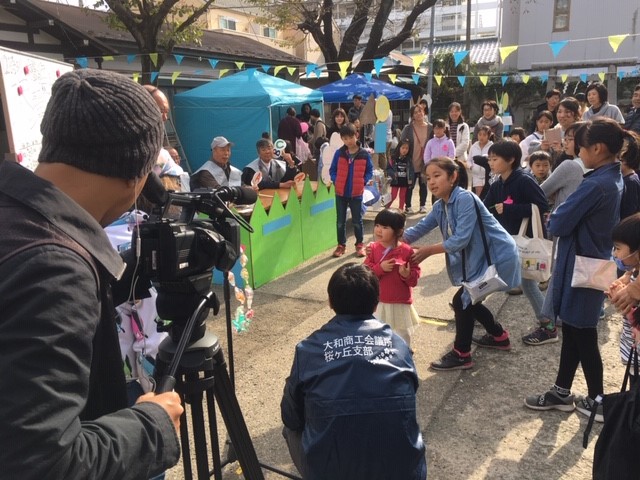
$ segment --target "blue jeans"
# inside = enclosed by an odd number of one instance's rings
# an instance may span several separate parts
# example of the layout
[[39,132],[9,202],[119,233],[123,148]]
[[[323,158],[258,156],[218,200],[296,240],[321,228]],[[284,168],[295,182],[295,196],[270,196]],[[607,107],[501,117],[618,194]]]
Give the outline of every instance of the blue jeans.
[[346,245],[346,217],[347,207],[351,211],[354,234],[356,238],[356,244],[363,242],[363,231],[362,208],[362,197],[356,198],[349,198],[336,195],[337,225],[337,234],[338,244],[342,245]]
[[524,294],[529,301],[534,311],[535,316],[538,321],[545,320],[545,316],[543,315],[542,311],[544,300],[544,296],[540,290],[539,286],[537,281],[528,279],[522,278],[521,286]]

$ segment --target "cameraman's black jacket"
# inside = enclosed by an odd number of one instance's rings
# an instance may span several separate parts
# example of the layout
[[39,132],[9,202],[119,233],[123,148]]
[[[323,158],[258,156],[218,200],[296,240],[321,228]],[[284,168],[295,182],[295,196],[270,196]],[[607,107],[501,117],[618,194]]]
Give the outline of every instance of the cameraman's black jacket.
[[5,162],[0,165],[0,286],[0,372],[0,389],[3,393],[3,405],[0,409],[0,462],[3,478],[39,479],[43,478],[130,479],[150,478],[176,463],[179,456],[178,440],[171,419],[159,405],[146,403],[127,409],[124,376],[108,283],[121,272],[123,265],[100,226],[88,213],[53,185],[14,163]]

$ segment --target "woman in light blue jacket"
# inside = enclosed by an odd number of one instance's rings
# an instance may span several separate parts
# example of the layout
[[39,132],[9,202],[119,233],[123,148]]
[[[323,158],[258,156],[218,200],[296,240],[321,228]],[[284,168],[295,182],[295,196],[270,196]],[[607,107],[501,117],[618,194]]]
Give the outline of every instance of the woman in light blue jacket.
[[[434,205],[431,212],[416,225],[405,231],[404,239],[409,245],[439,226],[443,239],[442,243],[417,247],[412,260],[419,263],[431,255],[445,253],[448,274],[453,285],[460,286],[463,280],[472,281],[482,277],[488,267],[478,221],[482,221],[491,259],[501,277],[510,289],[520,284],[520,266],[517,248],[513,239],[496,220],[477,197],[466,189],[467,183],[466,170],[461,163],[445,157],[439,157],[431,160],[425,171],[427,185],[433,194],[440,199]],[[446,354],[438,361],[431,364],[431,368],[438,370],[468,369],[473,366],[470,351],[472,341],[482,347],[506,350],[511,348],[508,334],[494,318],[492,313],[480,302],[473,305],[467,291],[461,286],[452,300],[456,323],[456,335],[452,351]],[[472,337],[475,319],[488,331],[483,337]],[[463,254],[465,271],[463,274]],[[477,218],[479,210],[481,219]]]

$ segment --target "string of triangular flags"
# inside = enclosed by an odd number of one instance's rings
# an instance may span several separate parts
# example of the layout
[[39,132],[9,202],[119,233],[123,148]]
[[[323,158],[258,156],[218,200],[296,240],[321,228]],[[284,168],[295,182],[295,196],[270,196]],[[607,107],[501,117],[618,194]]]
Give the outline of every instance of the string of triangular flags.
[[[636,36],[640,34],[620,34],[603,37],[596,37],[581,39],[555,41],[546,43],[534,43],[499,47],[500,62],[504,63],[509,56],[520,48],[548,45],[555,59],[569,43],[607,39],[614,53],[618,51],[619,47],[627,38]],[[428,53],[410,55],[413,64],[414,72],[411,76],[414,83],[418,84],[420,78],[426,76],[419,69],[428,58]],[[530,76],[526,74],[507,75],[499,73],[490,75],[475,75],[485,87],[490,77],[500,77],[503,87],[510,77],[517,77],[524,83],[528,83]],[[267,73],[272,69],[274,77],[284,69],[292,76],[298,71],[301,65],[274,65],[264,64],[257,66]],[[374,72],[363,74],[371,79],[373,75],[380,76],[383,67],[388,57],[365,59],[373,62]],[[306,77],[310,78],[315,74],[317,78],[327,69],[314,63],[303,64]],[[455,68],[470,54],[470,49],[456,52],[439,52],[436,57],[452,54]],[[443,78],[457,77],[461,87],[465,85],[468,75],[455,75],[433,74],[434,78],[439,86]],[[338,62],[338,72],[341,78],[345,78],[351,65],[351,61],[347,60]],[[75,61],[82,68],[88,68],[88,57],[76,57]],[[636,69],[628,72],[618,72],[618,76],[621,80],[625,76],[638,76],[640,72]],[[171,82],[174,83],[184,71],[180,70],[174,70],[171,75]],[[144,54],[126,54],[126,59],[129,64]],[[206,58],[211,68],[215,70],[220,60],[213,58]],[[249,68],[253,66],[240,61],[234,61],[237,69]],[[152,63],[157,67],[158,53],[148,53]],[[230,67],[218,70],[218,79],[222,77],[231,71]],[[186,55],[172,54],[177,64],[181,64]],[[196,69],[188,73],[196,75],[202,75],[206,72],[202,69]],[[151,79],[153,83],[161,72],[152,70]],[[388,74],[390,81],[395,84],[398,78],[397,74]],[[117,56],[103,56],[102,61],[114,61]],[[137,82],[142,74],[135,71],[131,76]],[[536,76],[543,82],[548,81],[548,75],[542,75]],[[203,60],[203,56],[186,56],[187,58]],[[606,72],[599,72],[598,76],[603,82]],[[582,73],[579,78],[586,83],[587,75]],[[569,76],[565,74],[560,76],[564,83]]]

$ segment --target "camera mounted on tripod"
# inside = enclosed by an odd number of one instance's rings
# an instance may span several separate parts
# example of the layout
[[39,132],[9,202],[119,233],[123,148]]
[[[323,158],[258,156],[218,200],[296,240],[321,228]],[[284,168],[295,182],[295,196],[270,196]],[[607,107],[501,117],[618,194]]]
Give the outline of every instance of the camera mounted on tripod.
[[[252,228],[247,221],[232,212],[226,202],[241,204],[255,203],[258,195],[250,188],[234,187],[222,187],[214,190],[204,189],[181,193],[170,192],[165,203],[155,210],[148,221],[139,226],[139,237],[135,239],[136,255],[139,259],[140,276],[150,279],[158,293],[156,305],[159,317],[170,323],[164,328],[176,342],[181,338],[187,321],[202,299],[210,291],[214,267],[224,273],[232,269],[240,254],[240,226],[252,232]],[[217,315],[220,305],[216,296],[212,295],[208,307],[200,312],[196,327],[190,334],[189,343],[197,341],[204,335],[206,319],[210,308]]]

